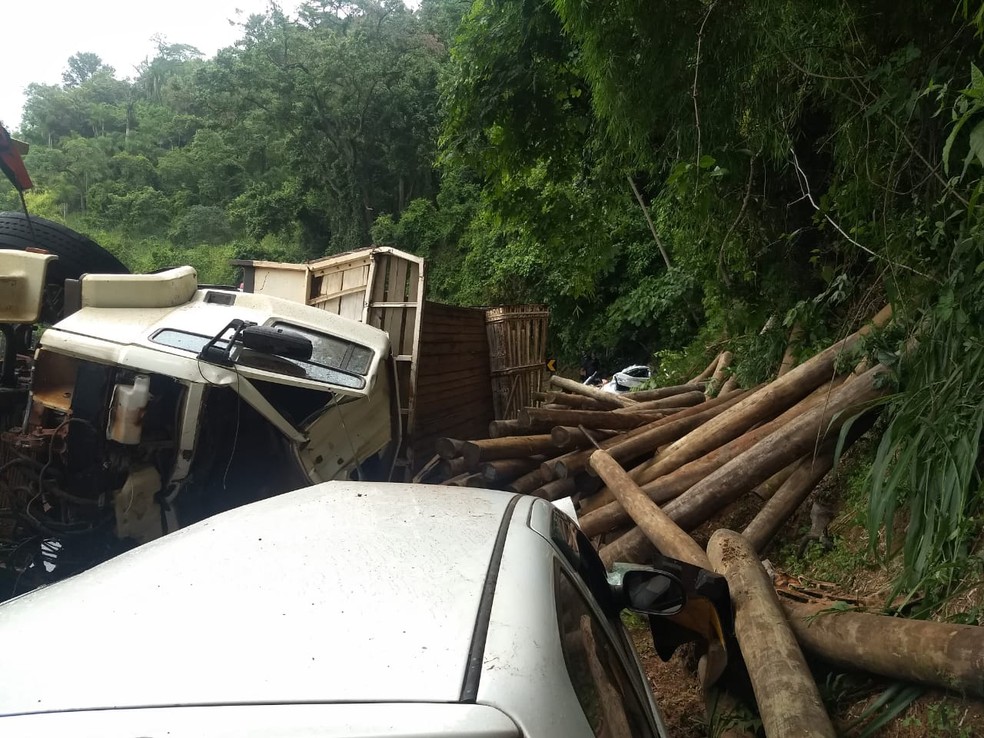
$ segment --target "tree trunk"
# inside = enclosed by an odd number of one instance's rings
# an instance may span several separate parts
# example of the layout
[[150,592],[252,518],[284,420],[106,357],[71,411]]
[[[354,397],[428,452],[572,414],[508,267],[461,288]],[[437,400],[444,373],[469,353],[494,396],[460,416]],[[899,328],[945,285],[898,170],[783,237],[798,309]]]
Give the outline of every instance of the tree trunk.
[[708,545],[708,555],[716,571],[727,578],[735,611],[735,633],[750,677],[766,735],[770,738],[800,738],[811,736],[835,738],[836,734],[823,705],[819,692],[777,598],[772,582],[750,545],[738,533],[720,529],[712,535]]
[[832,663],[850,670],[862,670],[896,680],[913,681],[980,697],[984,696],[984,627],[914,620],[863,613],[843,612],[820,614],[828,605],[820,604],[804,604],[783,600],[782,605],[793,631],[803,648]]

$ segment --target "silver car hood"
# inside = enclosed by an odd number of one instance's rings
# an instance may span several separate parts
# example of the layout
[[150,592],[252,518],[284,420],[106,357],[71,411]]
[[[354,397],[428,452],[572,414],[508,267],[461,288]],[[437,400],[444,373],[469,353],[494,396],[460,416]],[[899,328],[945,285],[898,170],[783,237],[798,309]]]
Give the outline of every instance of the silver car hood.
[[472,489],[332,482],[239,508],[154,541],[73,578],[0,605],[0,639],[4,644],[3,668],[0,672],[0,715],[100,708],[186,705],[319,702],[453,702],[459,699],[483,587],[499,527],[511,495]]

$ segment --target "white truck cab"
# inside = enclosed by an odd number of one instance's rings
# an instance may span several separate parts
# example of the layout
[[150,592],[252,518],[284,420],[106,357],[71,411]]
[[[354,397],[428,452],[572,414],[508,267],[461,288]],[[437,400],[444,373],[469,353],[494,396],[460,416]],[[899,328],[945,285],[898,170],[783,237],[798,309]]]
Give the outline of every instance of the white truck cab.
[[[200,287],[194,268],[181,267],[150,275],[84,275],[66,302],[68,316],[42,332],[32,355],[23,351],[15,387],[9,387],[1,447],[9,463],[0,484],[25,520],[24,536],[37,539],[26,550],[47,551],[45,568],[33,562],[34,574],[70,573],[134,543],[142,543],[218,512],[314,483],[335,479],[386,479],[389,475],[399,426],[388,335],[378,329],[295,302],[223,288]],[[0,259],[0,322],[23,324],[37,319],[44,280],[36,277],[51,256],[4,250]]]

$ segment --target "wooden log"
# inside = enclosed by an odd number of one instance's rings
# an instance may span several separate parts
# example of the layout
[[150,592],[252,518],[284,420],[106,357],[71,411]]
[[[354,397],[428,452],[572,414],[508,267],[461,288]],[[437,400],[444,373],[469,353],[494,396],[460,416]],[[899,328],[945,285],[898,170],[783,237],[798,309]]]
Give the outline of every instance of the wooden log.
[[616,461],[622,462],[640,453],[652,450],[666,443],[673,441],[696,428],[740,401],[742,396],[734,396],[720,401],[706,402],[670,417],[665,418],[663,423],[658,424],[648,430],[629,437],[623,437],[606,448]]
[[[701,416],[702,423],[715,414],[740,401],[740,397],[727,397],[722,397],[694,406],[668,417],[661,419],[614,437],[610,440],[599,444],[604,450],[610,450],[620,443],[630,441],[642,434],[647,433],[670,423],[674,423],[695,416]],[[587,449],[582,451],[569,453],[548,462],[550,475],[561,477],[586,469],[591,450]],[[615,452],[615,458],[621,462],[627,461],[635,451],[634,447]],[[643,446],[651,449],[656,446],[656,442],[648,439]],[[613,497],[597,503],[602,504],[610,502]]]
[[554,480],[545,484],[531,493],[532,494],[547,500],[553,501],[574,495],[577,490],[577,486],[574,476],[567,478]]
[[520,424],[519,420],[492,420],[489,425],[489,438],[501,438],[509,436],[517,436],[536,435],[550,432],[553,426],[550,422],[538,422],[527,425]]
[[438,438],[435,443],[435,452],[443,459],[452,459],[462,455],[462,450],[464,445],[464,441],[451,438]]
[[722,386],[719,392],[719,395],[725,394],[740,389],[736,375],[731,374]]
[[778,490],[794,472],[801,460],[799,460],[789,465],[772,476],[753,490],[753,494],[761,500],[765,502],[772,498]]
[[613,493],[631,518],[654,546],[665,555],[691,563],[704,568],[710,568],[710,564],[705,553],[692,537],[681,529],[636,485],[625,471],[609,454],[602,450],[595,450],[591,456],[589,463]]
[[[736,438],[722,446],[668,473],[652,478],[652,465],[632,475],[638,483],[648,479],[641,486],[645,493],[660,505],[675,498],[776,431],[795,418],[826,400],[828,392],[825,385],[775,419]],[[596,498],[606,504],[596,507],[580,521],[582,527],[590,531],[589,536],[608,531],[627,520],[626,515],[610,493],[603,492]]]
[[623,429],[632,429],[653,421],[665,417],[665,413],[654,411],[621,414],[609,411],[567,410],[551,410],[540,408],[526,408],[520,411],[519,420],[521,425],[532,427],[540,424],[563,425],[614,430]]
[[667,412],[675,412],[702,403],[707,399],[703,392],[696,391],[682,393],[660,399],[641,401],[632,406],[615,410],[616,413],[632,413],[650,410],[663,410]]
[[587,386],[573,380],[554,375],[549,379],[552,385],[562,390],[572,393],[592,398],[613,408],[628,406],[635,401],[621,394],[608,393],[594,387]]
[[511,492],[521,494],[529,494],[550,480],[545,477],[540,467],[538,467],[507,484],[506,489]]
[[475,465],[468,464],[463,457],[459,457],[451,459],[442,459],[438,468],[440,473],[444,478],[448,479],[465,474],[469,474],[475,471]]
[[441,461],[441,457],[439,455],[435,455],[428,461],[412,479],[412,483],[421,483],[435,473]]
[[518,420],[492,420],[489,425],[489,438],[496,438],[513,435],[521,435],[526,433],[526,429],[520,427]]
[[502,484],[511,482],[539,467],[541,459],[533,458],[522,458],[500,459],[481,463],[479,469],[485,480]]
[[[851,379],[830,393],[830,397],[771,433],[746,451],[720,467],[667,505],[665,510],[684,530],[691,530],[737,499],[745,492],[809,451],[817,443],[834,436],[842,425],[851,417],[851,410],[886,393],[886,388],[878,386],[878,377],[888,370],[879,364],[860,377]],[[603,549],[601,554],[604,561],[618,557],[620,561],[642,561],[652,552],[648,542],[640,532],[633,529],[611,544],[617,547],[607,552]]]
[[[743,534],[757,552],[762,553],[786,522],[806,499],[819,482],[834,466],[837,438],[830,438],[814,454],[812,450],[803,459],[786,469],[793,470],[744,530]],[[842,451],[846,450],[872,426],[876,417],[876,412],[870,412],[853,423],[844,441]]]
[[735,611],[735,634],[749,674],[766,735],[770,738],[800,738],[805,737],[834,738],[836,734],[825,709],[818,689],[777,598],[773,584],[749,543],[734,531],[720,530],[711,535],[707,552],[715,570],[727,579]]
[[853,378],[831,392],[829,399],[818,404],[780,427],[749,449],[718,469],[671,503],[679,517],[675,517],[684,528],[692,529],[706,520],[717,510],[730,503],[806,453],[818,443],[836,435],[841,426],[863,405],[887,393],[879,378],[890,370],[879,364],[860,377]]
[[869,324],[752,394],[728,410],[675,443],[661,456],[659,473],[666,473],[733,439],[748,429],[789,407],[797,401],[834,376],[834,363],[840,355],[854,346],[877,326],[884,325],[891,316],[890,308],[884,308]]
[[695,382],[683,385],[679,385],[629,392],[631,398],[637,402],[644,402],[667,399],[675,396],[700,392],[702,393],[704,388],[702,384]]
[[616,403],[604,403],[588,397],[562,392],[549,392],[547,393],[539,393],[545,395],[544,402],[551,404],[558,404],[577,409],[592,410],[612,410],[622,407]]
[[795,322],[792,327],[789,334],[787,345],[778,370],[777,377],[781,377],[788,373],[796,364],[795,351],[796,345],[801,341],[804,330],[799,322]]
[[537,435],[511,436],[462,442],[460,448],[460,453],[470,465],[475,466],[482,462],[504,459],[527,457],[541,454],[556,455],[560,450],[553,443],[551,434],[539,434]]
[[806,604],[782,600],[782,607],[801,646],[808,651],[834,664],[850,670],[860,670],[898,680],[916,682],[984,698],[984,627],[915,620],[866,613],[844,612],[821,614],[828,604]]
[[712,398],[719,394],[726,380],[726,373],[732,363],[733,355],[730,351],[724,351],[720,355],[713,374],[705,389],[705,393],[708,398]]
[[691,384],[695,384],[709,379],[713,374],[716,368],[720,355],[719,353],[712,360],[705,369],[692,380],[691,379]]
[[[832,391],[848,380],[849,376],[841,375],[816,388],[810,393],[766,423],[758,423],[751,429],[725,442],[719,449],[735,441],[742,443],[741,438],[759,440],[763,437],[761,429],[765,426],[773,429],[805,412],[828,399]],[[685,454],[672,456],[670,451],[680,443],[676,442],[663,451],[654,462],[636,477],[637,482],[645,484],[680,467],[681,460],[686,458]],[[714,421],[709,421],[689,435],[694,436]],[[706,449],[703,455],[708,455],[714,448]]]
[[447,486],[469,487],[480,486],[485,482],[484,477],[479,473],[466,473],[448,480],[443,483]]
[[[552,443],[561,450],[574,450],[592,445],[591,441],[580,428],[569,426],[555,426],[551,431]],[[619,432],[600,429],[593,429],[591,434],[595,442],[609,439],[619,434]]]

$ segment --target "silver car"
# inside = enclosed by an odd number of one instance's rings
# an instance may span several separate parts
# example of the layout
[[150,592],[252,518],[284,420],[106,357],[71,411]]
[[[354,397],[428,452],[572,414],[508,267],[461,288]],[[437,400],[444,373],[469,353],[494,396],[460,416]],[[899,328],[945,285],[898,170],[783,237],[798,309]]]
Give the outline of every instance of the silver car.
[[545,500],[482,490],[394,484],[330,482],[232,510],[137,548],[84,573],[0,605],[0,642],[4,643],[0,685],[0,735],[100,737],[304,737],[449,736],[496,738],[527,736],[639,738],[667,734],[618,612],[626,603],[654,614],[653,625],[676,618],[696,594],[693,581],[673,568],[631,568],[609,580],[595,552],[571,519]]

